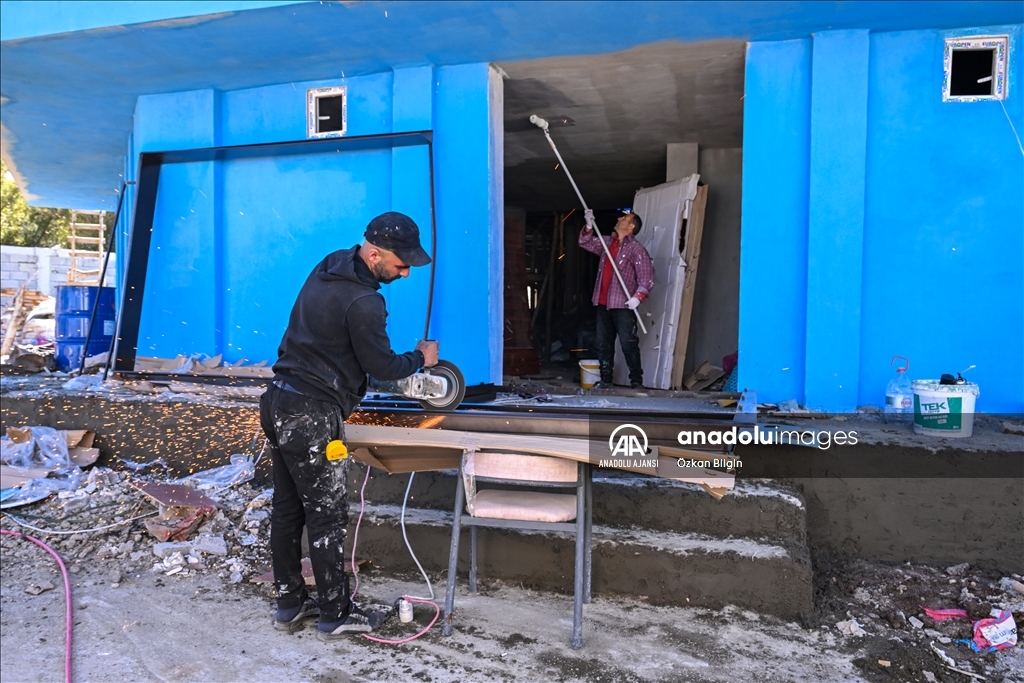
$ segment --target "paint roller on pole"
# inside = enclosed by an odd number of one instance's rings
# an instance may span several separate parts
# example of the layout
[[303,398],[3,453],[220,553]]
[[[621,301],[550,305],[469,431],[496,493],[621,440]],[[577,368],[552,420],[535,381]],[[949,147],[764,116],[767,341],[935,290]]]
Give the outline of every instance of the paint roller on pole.
[[[585,210],[590,211],[584,199],[568,168],[560,154],[549,132],[549,125],[546,120],[535,115],[531,115],[528,121],[541,129]],[[592,219],[588,219],[587,223],[589,228],[595,232],[604,250],[606,256],[627,299],[634,295],[628,289],[603,238],[603,236]],[[638,309],[633,309],[640,329],[646,334],[647,330],[643,323]]]

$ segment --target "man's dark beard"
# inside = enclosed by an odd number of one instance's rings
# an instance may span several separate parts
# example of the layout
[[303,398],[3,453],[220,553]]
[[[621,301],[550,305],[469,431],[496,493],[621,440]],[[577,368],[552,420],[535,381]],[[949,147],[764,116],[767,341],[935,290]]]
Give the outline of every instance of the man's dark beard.
[[375,278],[382,284],[388,284],[400,278],[401,274],[395,275],[390,275],[388,272],[386,267],[382,261],[376,263],[371,267],[371,271]]

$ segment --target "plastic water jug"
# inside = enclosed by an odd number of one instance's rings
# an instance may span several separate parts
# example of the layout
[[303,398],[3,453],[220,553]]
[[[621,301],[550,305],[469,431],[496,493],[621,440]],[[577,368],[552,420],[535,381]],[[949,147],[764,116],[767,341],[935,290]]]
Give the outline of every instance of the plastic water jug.
[[890,365],[894,365],[898,359],[905,361],[904,365],[896,367],[895,376],[888,382],[885,393],[884,417],[886,422],[901,423],[909,423],[913,420],[914,408],[913,392],[910,378],[907,373],[909,366],[909,360],[901,356],[893,356]]

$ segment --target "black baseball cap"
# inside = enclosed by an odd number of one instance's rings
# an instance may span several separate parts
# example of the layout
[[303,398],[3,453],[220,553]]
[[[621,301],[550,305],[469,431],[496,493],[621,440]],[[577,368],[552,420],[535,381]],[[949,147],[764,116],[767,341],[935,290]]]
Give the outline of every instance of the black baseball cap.
[[406,215],[398,212],[387,212],[376,217],[370,221],[364,234],[365,239],[371,244],[394,253],[407,264],[411,266],[422,266],[431,263],[431,257],[425,252],[420,244],[418,227],[414,221]]

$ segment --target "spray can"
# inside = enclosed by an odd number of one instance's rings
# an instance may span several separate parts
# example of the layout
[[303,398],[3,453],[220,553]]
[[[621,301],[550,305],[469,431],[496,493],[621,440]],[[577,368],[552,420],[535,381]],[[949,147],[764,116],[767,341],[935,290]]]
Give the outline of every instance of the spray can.
[[404,599],[400,599],[398,603],[399,609],[399,618],[402,623],[408,623],[412,621],[414,616],[413,603]]
[[901,359],[906,364],[896,367],[896,375],[888,382],[885,393],[884,417],[886,422],[893,423],[910,423],[913,417],[914,405],[912,385],[907,372],[909,365],[909,360],[901,356],[893,356],[890,365],[894,365],[897,359]]

